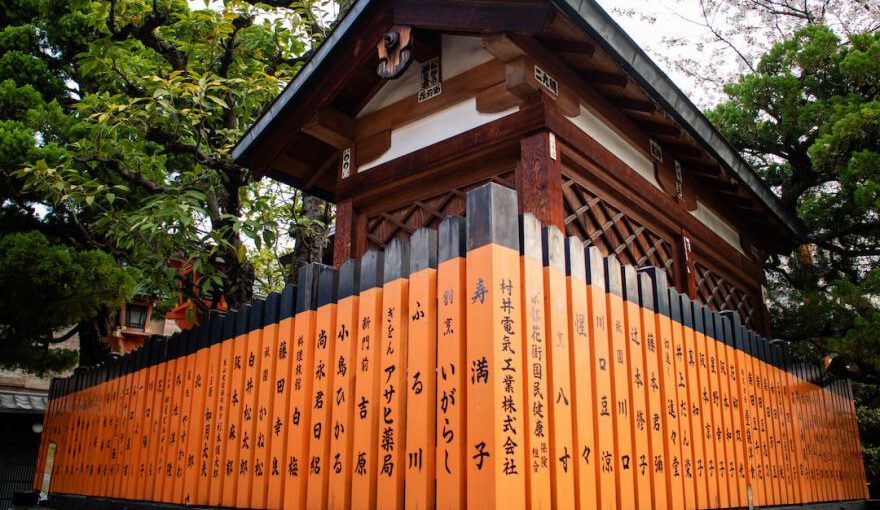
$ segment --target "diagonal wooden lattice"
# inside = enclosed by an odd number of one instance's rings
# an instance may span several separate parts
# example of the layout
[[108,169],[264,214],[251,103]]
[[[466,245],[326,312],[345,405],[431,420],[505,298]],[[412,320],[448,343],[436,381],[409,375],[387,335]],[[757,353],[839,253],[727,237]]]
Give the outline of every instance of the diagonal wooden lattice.
[[567,235],[574,236],[581,240],[585,246],[595,245],[606,255],[614,254],[623,264],[630,264],[638,267],[653,266],[672,270],[674,262],[674,253],[672,243],[625,214],[592,191],[567,176],[563,176],[563,196],[565,215],[564,221]]
[[697,298],[713,310],[737,310],[743,322],[749,327],[757,330],[761,329],[760,324],[756,324],[757,320],[756,309],[751,296],[701,263],[696,262],[694,266],[697,292]]
[[488,182],[494,182],[515,189],[515,176],[513,171],[495,175],[490,178],[485,179],[431,196],[420,199],[400,208],[380,212],[367,217],[367,240],[369,249],[381,249],[390,241],[395,238],[407,239],[417,230],[421,228],[437,228],[440,222],[446,217],[455,215],[460,216],[465,216],[465,198],[468,191]]

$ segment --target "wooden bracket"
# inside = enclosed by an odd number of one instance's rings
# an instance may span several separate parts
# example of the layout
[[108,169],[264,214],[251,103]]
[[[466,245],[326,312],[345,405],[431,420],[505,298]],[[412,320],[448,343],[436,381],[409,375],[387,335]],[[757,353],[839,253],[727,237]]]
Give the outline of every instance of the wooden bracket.
[[382,78],[388,80],[395,79],[401,76],[413,61],[412,34],[412,28],[408,26],[401,26],[392,26],[390,30],[385,33],[377,47],[379,59],[377,74]]
[[355,123],[354,119],[332,108],[324,108],[315,114],[313,118],[303,126],[303,131],[313,137],[337,149],[341,149],[351,146],[354,140]]

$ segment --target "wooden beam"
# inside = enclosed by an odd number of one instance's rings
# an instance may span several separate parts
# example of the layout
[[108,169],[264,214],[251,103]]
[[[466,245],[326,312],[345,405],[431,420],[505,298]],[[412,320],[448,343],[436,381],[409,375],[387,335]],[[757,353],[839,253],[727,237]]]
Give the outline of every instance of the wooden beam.
[[[478,127],[445,140],[387,162],[363,172],[353,174],[339,184],[337,194],[340,200],[353,196],[360,204],[379,199],[388,187],[393,186],[397,189],[409,185],[416,187],[423,185],[424,181],[437,169],[453,163],[468,164],[473,158],[496,150],[507,149],[524,134],[543,127],[546,107],[540,103],[523,107],[517,112],[502,118],[492,123]],[[445,178],[452,174],[447,171],[440,174]]]
[[657,107],[652,101],[646,100],[633,99],[628,97],[614,97],[609,98],[609,102],[613,105],[621,109],[628,110],[650,113],[656,111]]
[[482,2],[478,3],[455,0],[395,0],[393,8],[393,23],[433,30],[482,33],[506,31],[528,33],[541,33],[550,20],[554,9],[550,2],[528,1]]
[[579,73],[587,83],[602,85],[611,85],[625,88],[629,80],[624,74],[596,71],[582,71]]
[[557,76],[561,84],[572,88],[582,104],[606,122],[608,126],[624,139],[628,141],[647,158],[651,158],[649,151],[649,138],[636,125],[633,120],[611,104],[604,95],[600,93],[591,85],[585,82],[579,74],[568,66],[536,38],[511,33],[510,38],[530,56],[545,66],[547,71]]
[[595,46],[589,43],[581,41],[574,41],[551,38],[542,38],[540,41],[547,49],[557,54],[562,53],[575,54],[588,56],[592,56],[595,52]]
[[662,142],[661,145],[675,155],[681,156],[685,155],[692,156],[700,156],[704,154],[703,150],[690,144],[674,142]]
[[327,107],[318,111],[309,122],[304,125],[303,131],[313,137],[337,149],[341,149],[352,146],[354,140],[355,126],[355,120],[333,108]]
[[425,62],[439,56],[441,52],[441,34],[435,31],[419,30],[415,30],[413,36],[412,44],[413,56],[416,62]]
[[679,127],[665,123],[655,122],[639,119],[634,119],[634,123],[648,133],[665,136],[677,137],[681,134],[681,130]]
[[284,151],[277,159],[274,166],[276,169],[295,177],[302,179],[308,172],[311,168],[311,165],[292,156],[288,153]]
[[338,154],[334,153],[306,180],[303,187],[303,191],[310,191],[312,188],[325,173],[331,168],[335,168],[335,164],[338,158]]

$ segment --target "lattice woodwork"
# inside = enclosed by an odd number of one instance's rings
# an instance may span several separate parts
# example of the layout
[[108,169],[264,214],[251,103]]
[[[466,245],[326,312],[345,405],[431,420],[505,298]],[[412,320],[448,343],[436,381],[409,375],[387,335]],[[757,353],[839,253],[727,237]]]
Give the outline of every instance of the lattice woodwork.
[[367,233],[368,249],[381,249],[390,241],[395,238],[407,239],[417,230],[424,227],[437,228],[440,222],[447,216],[465,216],[465,197],[467,192],[488,182],[495,182],[511,188],[515,188],[515,171],[509,171],[447,191],[421,199],[397,209],[380,212],[367,217]]
[[725,310],[737,310],[742,320],[748,327],[760,331],[762,327],[758,319],[754,297],[736,286],[701,263],[695,262],[695,274],[697,293],[697,298],[712,309],[716,311]]
[[602,198],[596,193],[563,174],[563,196],[565,216],[564,221],[567,235],[574,236],[581,240],[585,246],[596,245],[605,256],[613,254],[624,264],[629,264],[639,267],[653,266],[672,271],[674,263],[674,251],[672,243],[649,229]]

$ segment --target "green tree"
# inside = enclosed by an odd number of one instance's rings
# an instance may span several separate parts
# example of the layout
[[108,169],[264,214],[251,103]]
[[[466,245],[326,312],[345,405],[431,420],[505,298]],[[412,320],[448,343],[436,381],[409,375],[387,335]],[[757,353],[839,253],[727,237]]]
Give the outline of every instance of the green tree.
[[77,358],[77,353],[69,349],[51,347],[67,340],[79,331],[81,318],[94,316],[100,309],[114,307],[131,297],[136,280],[134,271],[121,269],[110,255],[99,250],[77,251],[59,244],[52,244],[39,232],[6,235],[0,241],[0,347],[0,366],[7,368],[23,368],[40,373],[68,368]]
[[[182,0],[15,0],[0,7],[0,233],[39,231],[51,242],[85,253],[100,249],[120,267],[133,268],[140,276],[139,287],[153,295],[172,296],[181,290],[202,309],[217,305],[221,294],[232,307],[252,299],[256,275],[274,272],[254,264],[278,265],[277,259],[265,256],[267,246],[278,250],[301,236],[303,224],[308,242],[324,247],[330,208],[303,207],[315,200],[285,188],[282,193],[261,193],[249,169],[232,163],[230,149],[302,65],[326,33],[336,10],[328,10],[329,2],[268,2],[229,0],[199,10]],[[106,309],[90,310],[93,327],[80,329],[81,342],[88,345],[98,342],[113,314]],[[196,284],[168,264],[173,259],[188,261],[200,276]],[[90,365],[100,359],[88,348],[80,362]],[[216,299],[204,305],[197,297],[209,291]],[[320,209],[321,217],[303,218],[308,212]]]
[[796,343],[798,350],[815,359],[830,357],[829,377],[847,377],[866,385],[858,392],[864,445],[874,479],[880,476],[880,436],[877,432],[876,391],[865,389],[880,384],[880,187],[880,32],[853,35],[844,41],[824,25],[812,24],[798,30],[794,36],[773,46],[752,71],[724,87],[729,99],[708,112],[711,120],[779,195],[784,205],[798,215],[808,229],[808,238],[785,257],[771,257],[765,264],[773,334]]

